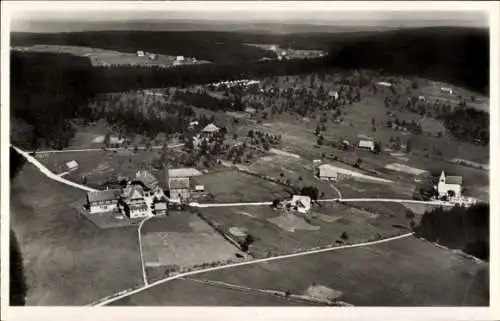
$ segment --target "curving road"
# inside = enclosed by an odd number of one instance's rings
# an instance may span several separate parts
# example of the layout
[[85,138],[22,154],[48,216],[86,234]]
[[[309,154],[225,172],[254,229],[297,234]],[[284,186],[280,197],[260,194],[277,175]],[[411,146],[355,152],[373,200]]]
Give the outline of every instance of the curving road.
[[143,291],[166,282],[185,277],[212,271],[227,269],[242,266],[261,263],[284,259],[320,253],[333,251],[350,248],[364,247],[379,244],[412,236],[414,233],[408,233],[406,234],[379,240],[355,244],[312,250],[295,253],[260,259],[235,263],[187,272],[168,277],[163,279],[136,289],[127,291],[123,291],[113,297],[107,297],[91,304],[91,306],[103,306],[123,298]]
[[60,176],[55,174],[38,161],[35,157],[31,156],[29,153],[22,150],[12,145],[13,148],[29,162],[39,169],[39,171],[49,178],[53,180],[88,192],[93,192],[97,190],[84,185],[79,184],[68,180]]
[[[56,153],[77,152],[83,152],[104,151],[109,151],[132,150],[135,148],[133,147],[120,147],[116,148],[99,148],[79,149],[75,149],[53,150],[46,150],[32,151],[28,153],[34,152],[42,154],[49,153]],[[176,148],[184,146],[183,142],[182,144],[175,144],[167,145],[167,148]],[[155,145],[157,146],[152,146],[149,148],[154,149],[161,149],[165,146],[161,145]],[[140,150],[144,150],[148,149],[147,147],[143,146],[138,146],[137,149]]]

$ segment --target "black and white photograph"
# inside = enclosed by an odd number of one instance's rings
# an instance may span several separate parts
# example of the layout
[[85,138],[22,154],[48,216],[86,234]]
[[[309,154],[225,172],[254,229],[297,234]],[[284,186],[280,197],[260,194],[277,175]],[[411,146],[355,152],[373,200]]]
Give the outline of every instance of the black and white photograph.
[[2,63],[2,123],[2,308],[63,307],[329,307],[333,316],[338,307],[432,308],[447,307],[493,307],[493,274],[499,271],[489,267],[499,250],[490,238],[490,198],[495,201],[490,165],[495,166],[491,147],[499,144],[489,116],[498,105],[498,83],[491,84],[492,65],[492,20],[498,32],[498,3],[479,2],[478,9],[465,0],[463,8],[453,2],[419,3],[399,3],[397,11],[387,2],[364,7],[353,3],[261,1],[257,2],[9,1],[2,4]]

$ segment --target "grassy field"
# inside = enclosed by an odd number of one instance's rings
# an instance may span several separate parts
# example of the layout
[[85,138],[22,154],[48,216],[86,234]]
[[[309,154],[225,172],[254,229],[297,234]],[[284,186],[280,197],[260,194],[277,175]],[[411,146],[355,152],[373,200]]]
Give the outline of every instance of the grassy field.
[[[226,240],[215,230],[202,220],[192,213],[186,212],[172,213],[165,217],[154,218],[144,223],[142,231],[142,245],[146,267],[165,271],[167,266],[175,266],[179,269],[185,269],[212,263],[219,262],[231,261],[236,259],[236,253],[243,255],[236,246],[230,243]],[[154,279],[157,271],[152,271]]]
[[485,294],[476,288],[469,292],[467,302],[462,302],[472,280],[480,269],[484,268],[484,264],[478,264],[444,249],[439,248],[425,241],[411,237],[368,247],[340,250],[336,252],[317,254],[246,266],[225,270],[204,273],[198,276],[200,278],[265,289],[287,290],[294,294],[301,293],[312,284],[323,285],[343,293],[339,299],[357,306],[458,306],[471,302],[480,305],[487,305]]
[[109,306],[294,306],[315,305],[315,304],[307,302],[283,298],[269,294],[246,291],[241,291],[218,286],[206,285],[188,280],[174,280],[147,290],[111,303]]
[[165,174],[163,170],[154,168],[150,164],[161,156],[161,150],[138,150],[136,153],[131,150],[125,151],[100,151],[78,152],[53,153],[44,158],[38,159],[47,167],[56,174],[66,172],[65,164],[72,160],[77,161],[79,165],[78,169],[64,176],[65,178],[79,183],[83,183],[83,176],[87,177],[85,185],[97,187],[118,177],[119,176],[134,177],[137,171],[141,166],[145,166],[156,178],[162,186],[166,186],[165,178]]
[[102,230],[86,219],[80,216],[70,205],[81,198],[84,192],[47,179],[28,163],[12,183],[11,192],[11,228],[16,232],[24,260],[28,288],[27,305],[34,306],[65,305],[83,305],[125,289],[141,285],[141,269],[136,227]]
[[409,223],[404,214],[404,208],[400,206],[401,212],[395,210],[376,213],[336,203],[326,203],[319,207],[315,206],[308,216],[304,216],[298,213],[284,213],[266,206],[219,208],[208,208],[200,210],[201,214],[212,222],[221,230],[230,235],[230,228],[244,229],[247,234],[252,235],[255,241],[250,245],[250,253],[255,257],[265,257],[323,246],[342,243],[341,236],[345,231],[348,238],[347,242],[352,243],[362,242],[380,237],[405,233]]
[[197,183],[204,185],[206,190],[214,196],[214,202],[258,202],[269,201],[287,195],[284,187],[276,183],[271,182],[246,174],[236,171],[224,171],[201,176],[196,178]]

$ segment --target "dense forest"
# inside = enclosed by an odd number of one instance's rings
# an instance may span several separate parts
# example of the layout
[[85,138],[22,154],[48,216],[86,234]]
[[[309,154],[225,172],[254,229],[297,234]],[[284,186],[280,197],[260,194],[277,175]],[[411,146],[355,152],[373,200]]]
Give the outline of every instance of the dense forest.
[[449,210],[445,210],[441,207],[425,213],[417,229],[417,235],[430,241],[438,243],[451,248],[459,249],[467,253],[484,260],[489,260],[489,204],[477,204],[470,207],[460,207],[456,206]]
[[458,139],[484,145],[489,145],[489,114],[483,111],[476,110],[471,108],[459,108],[450,113],[448,113],[440,117],[440,118],[444,120],[444,124],[449,131]]
[[[234,59],[220,59],[223,63],[213,64],[189,65],[176,68],[133,66],[118,66],[92,67],[88,58],[81,58],[63,54],[12,52],[11,94],[13,125],[31,133],[12,137],[13,141],[26,148],[34,148],[44,146],[59,148],[65,147],[74,134],[71,119],[76,118],[91,119],[93,111],[88,108],[88,101],[98,93],[122,92],[147,88],[159,88],[173,86],[185,87],[190,85],[217,82],[222,80],[247,79],[283,75],[332,72],[360,68],[384,69],[388,72],[410,74],[426,78],[441,79],[483,92],[487,92],[489,65],[487,33],[473,29],[459,28],[425,28],[374,33],[367,37],[365,33],[348,36],[332,35],[332,39],[338,40],[327,58],[281,61],[259,61],[244,59],[236,64]],[[78,45],[95,45],[94,40],[103,43],[104,35],[108,35],[109,46],[125,46],[121,41],[130,40],[132,44],[150,39],[145,32],[130,33],[118,32],[91,32],[53,35],[24,34],[13,37],[13,45],[25,44],[35,41],[88,41]],[[455,114],[445,115],[445,123],[452,133],[459,138],[470,136],[476,142],[485,143],[489,140],[487,134],[487,114],[459,110]],[[200,43],[196,50],[215,54],[225,50],[214,45],[204,48],[203,44],[218,37],[219,42],[231,43],[239,38],[225,33],[205,38],[198,33],[177,33],[168,34],[173,40],[181,34],[190,39],[199,39]],[[242,109],[239,99],[217,103],[206,96],[204,106],[214,110]],[[137,115],[129,107],[124,115],[108,115],[104,117],[128,122]],[[179,100],[198,106],[203,95],[185,95]],[[305,113],[306,101],[299,103],[301,114]],[[159,128],[163,119],[158,119],[153,127]],[[241,38],[247,42],[255,42],[256,38]],[[467,113],[472,118],[463,120],[462,113]],[[241,46],[247,51],[259,48]],[[322,40],[326,41],[328,35],[320,35]],[[152,37],[157,37],[163,33],[153,33]],[[157,43],[168,43],[165,39]],[[142,50],[151,50],[144,46]],[[177,126],[184,126],[184,121]]]
[[467,28],[434,27],[415,29],[405,29],[375,33],[363,38],[352,40],[341,45],[337,44],[330,52],[329,58],[332,65],[344,68],[355,68],[382,69],[391,74],[414,75],[430,79],[443,81],[475,90],[484,94],[488,94],[489,88],[489,36],[487,30]]
[[95,89],[90,61],[85,58],[80,58],[65,54],[23,53],[16,52],[11,55],[11,113],[13,120],[20,119],[30,127],[33,132],[27,137],[32,141],[17,141],[18,137],[12,137],[13,141],[25,147],[49,146],[55,148],[61,148],[65,147],[74,134],[69,120],[75,117],[85,117],[88,112],[87,103],[88,99],[94,95]]

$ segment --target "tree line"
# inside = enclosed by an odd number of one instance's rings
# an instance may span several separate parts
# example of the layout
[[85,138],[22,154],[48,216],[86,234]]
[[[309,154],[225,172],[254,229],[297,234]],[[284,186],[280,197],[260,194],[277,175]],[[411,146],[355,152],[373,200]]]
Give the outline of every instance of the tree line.
[[430,241],[438,243],[451,248],[459,249],[467,253],[484,260],[489,260],[489,204],[482,203],[466,207],[456,206],[449,210],[439,207],[425,213],[419,225],[415,227],[417,235]]

